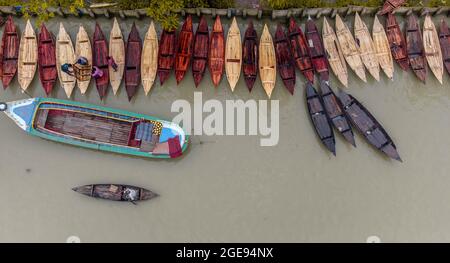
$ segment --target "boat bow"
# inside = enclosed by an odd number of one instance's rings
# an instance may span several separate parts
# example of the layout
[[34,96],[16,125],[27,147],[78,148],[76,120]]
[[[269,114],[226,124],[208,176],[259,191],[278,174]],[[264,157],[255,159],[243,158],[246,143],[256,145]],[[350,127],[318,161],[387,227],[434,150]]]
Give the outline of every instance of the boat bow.
[[27,99],[10,102],[0,104],[0,111],[2,111],[18,125],[22,130],[28,131],[31,125],[37,103],[37,99]]

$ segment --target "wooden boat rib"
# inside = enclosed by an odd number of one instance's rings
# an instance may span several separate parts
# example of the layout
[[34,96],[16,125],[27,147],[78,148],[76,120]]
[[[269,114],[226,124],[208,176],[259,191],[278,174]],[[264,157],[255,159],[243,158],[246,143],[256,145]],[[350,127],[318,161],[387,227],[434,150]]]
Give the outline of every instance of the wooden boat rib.
[[384,3],[382,8],[380,12],[379,13],[380,15],[384,15],[385,14],[390,13],[395,9],[400,6],[407,1],[405,0],[386,0]]
[[176,54],[176,34],[175,30],[170,31],[164,30],[163,31],[160,38],[158,53],[158,74],[160,81],[161,86],[167,80],[174,65],[175,58]]
[[209,31],[208,27],[207,22],[204,16],[202,16],[199,23],[195,34],[194,41],[194,46],[192,58],[192,71],[195,85],[197,88],[203,78],[207,65],[208,61],[209,43]]
[[275,86],[276,76],[276,58],[274,46],[271,35],[267,26],[267,24],[265,24],[260,40],[259,45],[259,73],[262,85],[268,96],[270,98],[273,90]]
[[348,87],[348,76],[346,63],[341,50],[335,33],[333,29],[329,24],[326,18],[324,17],[322,32],[323,42],[329,64],[338,80],[345,86],[343,87]]
[[38,38],[38,55],[39,73],[40,81],[47,96],[50,94],[57,80],[57,75],[56,48],[54,39],[51,33],[47,29],[44,24],[42,24]]
[[305,36],[308,42],[309,52],[313,66],[316,72],[319,73],[321,79],[325,80],[329,80],[329,75],[328,64],[325,56],[325,52],[322,44],[322,40],[315,24],[313,20],[309,17],[306,23],[305,28]]
[[424,50],[422,37],[416,16],[412,14],[408,16],[407,21],[406,40],[409,63],[415,74],[424,84],[426,80],[427,71],[427,67]]
[[24,31],[21,37],[19,51],[18,79],[22,90],[25,91],[33,80],[36,71],[37,65],[38,55],[37,40],[35,32],[29,20],[27,20],[26,26]]
[[357,11],[355,17],[354,31],[355,39],[360,53],[361,59],[363,63],[369,72],[374,78],[375,80],[379,81],[379,63],[375,51],[374,44],[369,31],[366,25],[361,18]]
[[186,151],[189,137],[177,124],[159,119],[146,115],[94,105],[65,100],[46,98],[34,98],[0,104],[0,109],[22,129],[32,135],[53,141],[59,142],[81,147],[103,151],[150,158],[176,158]]
[[[92,47],[90,42],[89,37],[86,31],[82,25],[80,25],[78,33],[76,38],[75,51],[76,58],[83,57],[85,57],[87,60],[92,71]],[[77,79],[77,85],[81,92],[81,94],[85,94],[89,86],[90,80],[91,80],[91,76],[90,73],[87,77],[87,79],[83,80]]]
[[439,36],[441,49],[442,49],[442,54],[445,67],[449,75],[450,73],[450,31],[448,26],[444,19],[441,20]]
[[241,71],[242,59],[242,49],[241,36],[239,28],[237,24],[236,18],[234,17],[231,25],[228,32],[227,37],[225,51],[225,67],[227,79],[229,84],[233,92],[239,79]]
[[288,29],[288,37],[290,41],[291,52],[293,56],[295,63],[306,79],[312,83],[314,82],[314,70],[307,45],[307,42],[304,34],[300,27],[296,24],[295,19],[291,16]]
[[125,84],[128,100],[131,101],[132,97],[135,95],[137,87],[138,87],[141,81],[141,62],[142,42],[138,31],[134,22],[128,37],[126,48],[125,74]]
[[178,41],[178,47],[175,62],[175,76],[178,85],[180,83],[189,67],[193,49],[193,30],[192,19],[190,15],[188,15],[185,21],[179,34]]
[[257,34],[254,28],[252,21],[250,21],[247,28],[244,36],[243,51],[243,69],[244,77],[248,90],[251,92],[252,89],[256,80],[258,69],[258,62],[259,58],[257,42]]
[[291,63],[293,58],[290,50],[289,41],[286,36],[282,27],[279,23],[275,35],[275,49],[277,65],[277,69],[287,90],[293,95],[295,86],[295,82],[296,78],[295,73],[295,66]]
[[372,35],[374,46],[374,50],[378,61],[380,66],[388,78],[393,79],[394,68],[393,64],[393,60],[388,39],[383,27],[379,21],[377,16],[375,16],[372,33]]
[[224,68],[225,52],[225,46],[224,33],[222,25],[220,20],[220,16],[216,16],[216,18],[212,30],[210,43],[209,47],[209,51],[208,64],[211,77],[213,84],[217,87],[221,80]]
[[141,61],[141,73],[142,83],[146,96],[148,94],[153,85],[156,78],[158,66],[158,50],[159,48],[158,43],[158,39],[157,35],[153,21],[152,21],[147,32],[144,40]]
[[114,201],[121,201],[132,202],[148,200],[154,198],[158,196],[157,194],[149,190],[139,187],[127,185],[115,184],[92,184],[90,185],[85,185],[72,188],[72,190],[81,194],[92,197]]
[[57,70],[61,88],[62,86],[68,98],[70,98],[76,83],[76,79],[73,75],[69,75],[69,74],[62,71],[61,66],[66,63],[71,64],[75,63],[75,55],[73,45],[69,35],[67,33],[62,23],[60,25],[58,36],[56,43]]
[[112,66],[109,66],[109,75],[110,81],[114,95],[116,95],[120,87],[122,81],[125,65],[125,46],[123,36],[119,25],[116,18],[114,18],[113,26],[110,33],[109,46],[109,56],[112,57],[117,65],[117,70],[114,70]]
[[2,83],[5,90],[8,87],[15,75],[17,71],[18,66],[19,44],[19,38],[17,29],[13,21],[12,16],[8,16],[8,18],[5,24],[2,40],[2,47],[1,66],[0,73],[1,71]]
[[423,39],[425,55],[429,66],[431,70],[440,83],[442,84],[443,72],[444,71],[443,64],[443,59],[440,46],[438,34],[435,26],[429,15],[427,15],[424,22],[423,31]]
[[394,15],[389,12],[386,21],[386,31],[387,37],[389,42],[392,55],[395,60],[401,68],[402,70],[407,71],[409,67],[409,63],[406,46],[406,41],[398,24]]
[[109,82],[109,65],[107,57],[109,55],[107,43],[106,39],[98,23],[96,23],[93,40],[93,65],[99,68],[104,74],[100,77],[95,79],[96,87],[101,100],[106,96]]

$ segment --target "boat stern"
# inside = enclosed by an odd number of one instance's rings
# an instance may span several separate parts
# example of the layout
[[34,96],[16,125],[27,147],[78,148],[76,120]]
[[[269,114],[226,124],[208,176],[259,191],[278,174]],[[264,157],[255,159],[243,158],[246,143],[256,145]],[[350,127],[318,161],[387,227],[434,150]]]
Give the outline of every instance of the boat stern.
[[141,189],[140,196],[140,200],[147,200],[152,199],[158,196],[159,195],[149,190],[145,189]]
[[38,103],[38,98],[30,98],[32,99],[27,99],[4,103],[0,103],[0,111],[2,111],[18,125],[22,129],[29,132],[34,115],[36,107]]
[[169,154],[171,158],[176,158],[182,155],[185,150],[186,150],[189,143],[189,136],[185,132],[178,124],[170,122],[166,122],[162,122],[163,125],[159,142],[162,143],[168,142],[168,148]]

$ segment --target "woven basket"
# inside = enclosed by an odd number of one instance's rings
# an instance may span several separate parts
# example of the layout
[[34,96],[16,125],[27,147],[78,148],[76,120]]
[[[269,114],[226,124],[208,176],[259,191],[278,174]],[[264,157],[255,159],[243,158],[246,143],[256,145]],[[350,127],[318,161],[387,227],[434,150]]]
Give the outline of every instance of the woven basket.
[[92,66],[90,65],[82,65],[77,63],[73,65],[73,68],[76,79],[82,81],[88,80],[91,78],[92,70]]

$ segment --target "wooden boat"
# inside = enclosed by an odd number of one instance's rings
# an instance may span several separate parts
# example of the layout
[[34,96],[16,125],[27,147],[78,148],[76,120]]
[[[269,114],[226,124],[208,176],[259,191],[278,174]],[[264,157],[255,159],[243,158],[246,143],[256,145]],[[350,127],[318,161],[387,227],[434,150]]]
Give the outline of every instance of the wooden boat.
[[243,70],[245,82],[248,89],[251,92],[252,89],[256,80],[258,68],[258,59],[257,34],[254,28],[252,21],[250,21],[247,28],[244,36],[243,49]]
[[379,21],[377,16],[375,16],[372,32],[372,36],[374,45],[374,50],[378,61],[380,66],[388,78],[393,79],[394,68],[393,64],[393,60],[388,39],[383,27]]
[[147,200],[157,197],[158,195],[151,191],[143,188],[134,186],[117,184],[92,184],[90,185],[85,185],[72,188],[72,190],[79,193],[87,196],[109,200],[114,201],[120,201],[133,202]]
[[276,55],[277,69],[287,90],[293,95],[294,92],[296,76],[295,75],[295,66],[291,63],[293,57],[290,50],[289,41],[284,32],[282,27],[279,23],[275,35],[275,51]]
[[61,87],[63,88],[68,98],[70,98],[76,83],[76,79],[75,76],[62,71],[61,66],[65,64],[71,64],[75,63],[76,58],[75,57],[74,48],[71,40],[62,23],[60,23],[59,31],[56,43],[56,47],[57,69],[58,75]]
[[178,85],[180,83],[189,67],[193,48],[193,32],[192,19],[190,15],[188,15],[183,25],[178,37],[178,47],[175,62],[175,76]]
[[346,63],[341,50],[335,33],[333,29],[329,24],[326,18],[324,17],[322,32],[323,41],[324,47],[326,51],[328,62],[338,80],[345,86],[343,87],[348,87],[348,75]]
[[236,21],[236,18],[234,17],[231,25],[228,32],[227,37],[225,51],[225,67],[227,79],[229,83],[231,90],[234,91],[236,85],[239,79],[241,71],[242,59],[242,49],[241,36],[239,28]]
[[360,17],[357,11],[355,17],[354,29],[354,33],[356,42],[360,53],[361,59],[363,63],[369,72],[374,78],[375,80],[379,81],[379,73],[380,69],[378,60],[376,55],[373,41],[369,31],[366,25]]
[[0,103],[0,109],[22,129],[32,135],[53,141],[64,143],[86,148],[135,156],[154,158],[175,158],[184,153],[188,145],[188,135],[176,124],[146,115],[73,101],[48,98],[34,98],[5,103]]
[[222,25],[220,20],[220,16],[216,16],[215,23],[214,23],[211,35],[209,50],[208,63],[212,81],[215,87],[217,87],[221,80],[223,72],[225,55],[225,46],[224,33]]
[[128,37],[126,48],[125,74],[125,86],[129,102],[136,92],[136,90],[139,85],[141,81],[141,62],[142,42],[138,31],[135,24],[134,22]]
[[37,40],[35,32],[29,20],[27,20],[26,26],[24,31],[21,37],[19,51],[18,79],[22,90],[25,91],[33,80],[36,71],[37,65],[38,55]]
[[402,161],[397,151],[394,143],[387,133],[381,125],[363,105],[352,96],[342,91],[341,91],[339,95],[340,100],[342,104],[347,117],[352,123],[357,130],[364,136],[369,143],[379,150],[383,152],[388,156],[393,159],[397,160],[401,162]]
[[312,83],[314,82],[314,70],[311,59],[309,55],[309,52],[304,34],[300,27],[296,24],[295,19],[291,16],[288,29],[288,36],[290,43],[291,50],[295,63],[306,79]]
[[174,65],[175,58],[176,54],[176,34],[175,30],[171,31],[163,30],[160,39],[158,52],[158,74],[160,81],[161,86],[167,80]]
[[112,57],[117,65],[117,70],[115,71],[113,67],[109,66],[109,75],[110,81],[114,95],[116,95],[119,89],[123,76],[125,65],[125,46],[123,36],[119,25],[116,18],[114,18],[113,26],[110,33],[109,46],[109,56]]
[[389,12],[386,21],[386,31],[387,37],[389,42],[392,55],[395,60],[401,68],[402,70],[407,71],[409,67],[409,63],[406,46],[406,41],[398,24],[396,20],[395,16],[390,13]]
[[204,75],[207,65],[208,60],[209,44],[209,31],[207,21],[203,15],[200,19],[195,35],[194,40],[194,48],[192,58],[192,70],[195,86],[198,87]]
[[156,78],[158,66],[158,39],[156,31],[154,25],[153,21],[152,21],[144,39],[141,60],[141,72],[142,84],[146,95],[148,94],[154,83]]
[[400,6],[407,1],[405,0],[386,0],[384,3],[382,8],[379,13],[380,15],[384,15],[385,14],[390,13],[395,9]]
[[[109,54],[108,50],[107,41],[98,23],[96,23],[93,40],[93,65],[99,68],[103,73],[102,77],[96,78],[95,80],[98,93],[101,99],[106,96],[108,87],[109,79],[109,65],[107,57]],[[112,58],[116,59],[115,57]]]
[[424,49],[423,45],[422,36],[416,16],[412,14],[407,17],[406,41],[409,63],[415,74],[424,84],[426,80],[427,70],[427,66],[426,62]]
[[42,24],[38,38],[38,55],[39,73],[40,81],[47,96],[50,94],[57,80],[56,55],[56,48],[54,39],[51,33],[47,29],[44,24]]
[[5,90],[8,87],[15,75],[17,71],[18,66],[19,44],[19,38],[17,29],[13,21],[12,16],[8,16],[4,29],[2,40],[2,51],[0,70],[2,78],[2,83]]
[[275,86],[276,76],[276,58],[274,46],[271,35],[267,26],[267,24],[265,24],[260,40],[259,45],[259,59],[258,63],[259,67],[259,72],[262,85],[268,96],[270,98],[273,90]]
[[309,16],[305,26],[305,36],[308,42],[309,52],[314,69],[319,74],[321,79],[325,80],[329,80],[329,74],[328,65],[324,49],[322,44],[322,40],[315,24],[313,20]]
[[[91,70],[92,72],[92,47],[90,42],[89,37],[86,31],[82,25],[80,25],[76,40],[75,49],[75,54],[77,59],[80,57],[85,57],[88,61]],[[89,86],[91,75],[89,74],[90,75],[86,75],[86,79],[83,80],[77,79],[77,85],[81,92],[81,94],[85,94]]]
[[440,44],[442,51],[443,59],[445,67],[449,75],[450,73],[450,31],[448,26],[444,19],[441,20],[439,36],[440,42]]
[[336,33],[343,55],[350,67],[356,74],[360,79],[366,82],[366,77],[364,68],[363,64],[361,60],[360,53],[356,43],[349,29],[345,24],[338,13],[336,16]]
[[332,127],[328,116],[322,101],[321,97],[310,82],[306,82],[306,103],[310,118],[317,134],[319,138],[327,149],[336,156],[335,143],[335,139]]
[[443,59],[440,46],[438,34],[435,26],[429,15],[427,15],[424,22],[423,31],[423,37],[424,49],[427,61],[430,68],[433,73],[440,83],[442,84],[443,72],[444,71],[443,64]]

